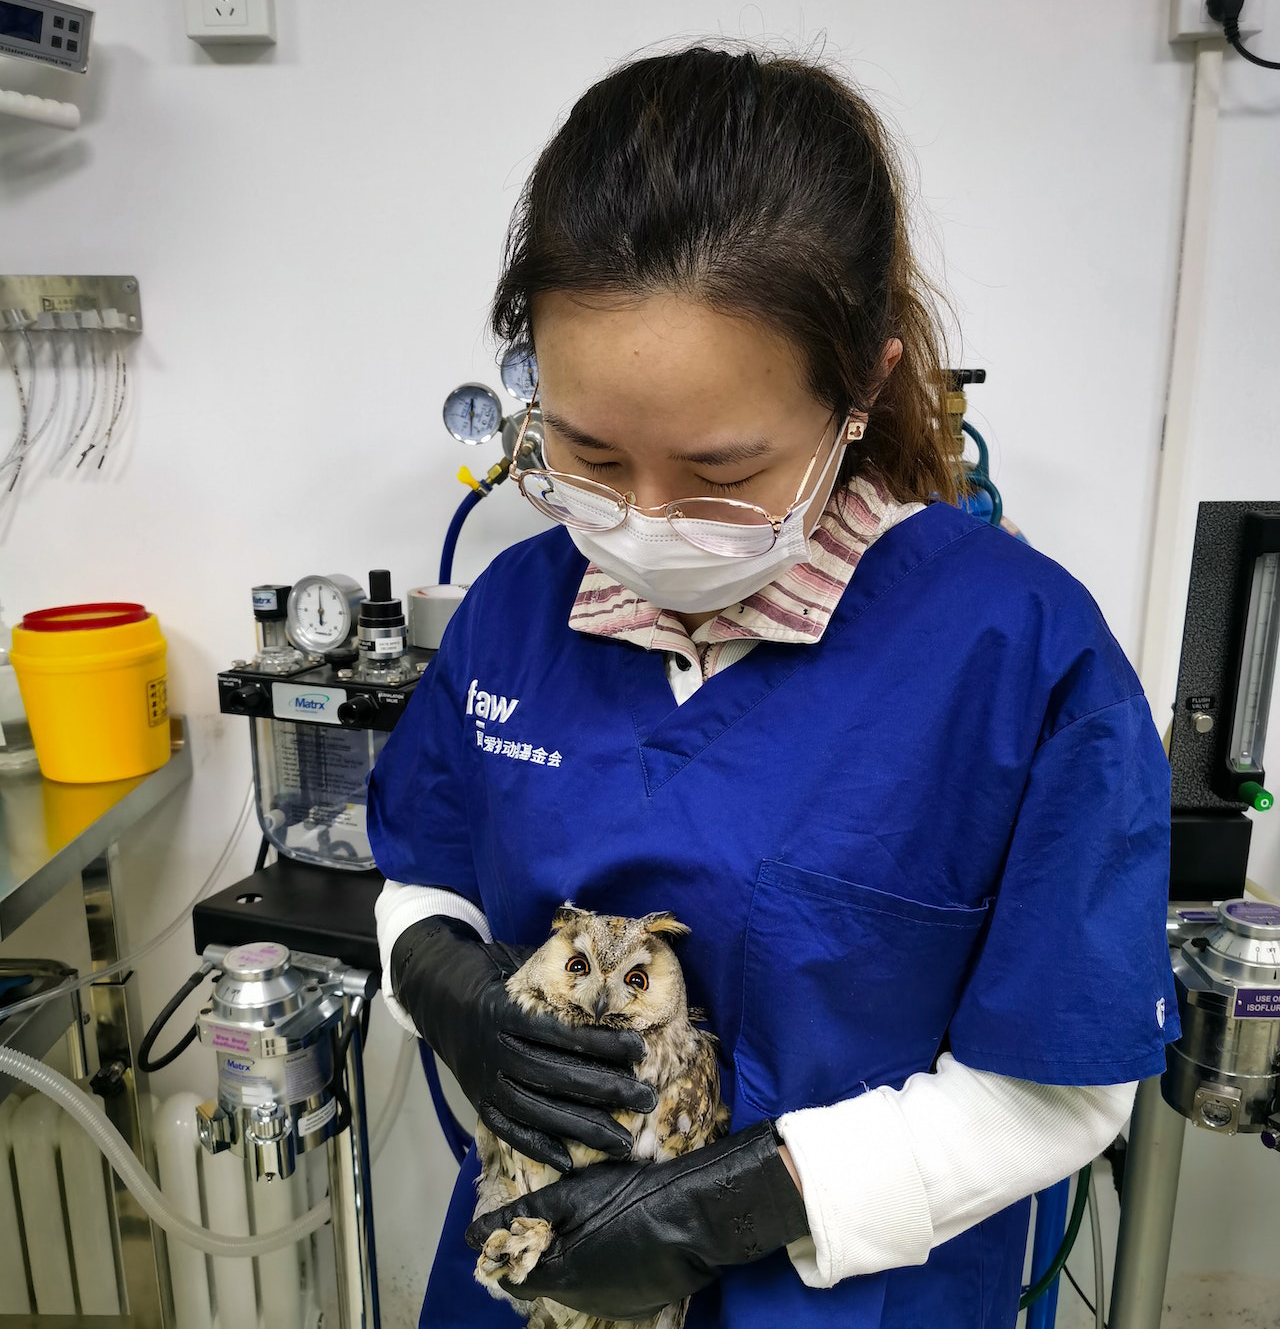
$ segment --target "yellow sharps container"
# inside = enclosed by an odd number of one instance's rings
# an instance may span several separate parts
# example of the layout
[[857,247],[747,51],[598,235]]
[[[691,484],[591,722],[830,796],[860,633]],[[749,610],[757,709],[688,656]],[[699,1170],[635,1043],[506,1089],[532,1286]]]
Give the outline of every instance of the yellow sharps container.
[[27,614],[14,630],[10,659],[15,669],[41,769],[46,778],[73,784],[125,779],[153,771],[169,760],[170,748],[167,700],[166,645],[156,619],[143,606],[129,603],[105,603],[61,607]]

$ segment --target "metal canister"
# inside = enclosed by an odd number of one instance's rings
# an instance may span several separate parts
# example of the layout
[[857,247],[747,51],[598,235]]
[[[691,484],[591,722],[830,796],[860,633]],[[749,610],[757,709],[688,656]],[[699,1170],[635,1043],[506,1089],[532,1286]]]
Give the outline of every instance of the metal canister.
[[263,942],[234,948],[207,947],[203,958],[223,970],[209,1003],[198,1016],[199,1039],[218,1054],[218,1100],[200,1106],[198,1120],[201,1143],[213,1153],[226,1149],[253,1159],[255,1175],[288,1177],[294,1170],[296,1155],[328,1140],[339,1128],[338,1102],[334,1090],[334,1037],[349,991],[359,991],[364,974],[325,958],[292,953],[280,944]]
[[1168,1062],[1161,1089],[1167,1103],[1198,1126],[1223,1134],[1264,1132],[1273,1137],[1280,1128],[1280,906],[1235,899],[1218,906],[1216,925],[1203,935],[1188,940],[1173,959],[1182,1029],[1181,1038],[1168,1049]]

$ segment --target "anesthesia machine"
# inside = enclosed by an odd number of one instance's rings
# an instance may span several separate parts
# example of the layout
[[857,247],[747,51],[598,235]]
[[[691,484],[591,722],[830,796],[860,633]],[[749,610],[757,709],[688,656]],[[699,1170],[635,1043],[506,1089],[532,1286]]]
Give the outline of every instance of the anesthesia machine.
[[1169,739],[1172,786],[1172,827],[1168,926],[1182,1034],[1168,1049],[1165,1074],[1141,1085],[1130,1134],[1110,1323],[1113,1329],[1158,1329],[1162,1315],[1185,1124],[1222,1136],[1255,1136],[1273,1152],[1280,1143],[1280,903],[1244,896],[1262,891],[1246,878],[1252,826],[1249,812],[1266,813],[1274,806],[1264,766],[1264,751],[1280,636],[1280,502],[1213,502],[1199,507],[1176,695]]
[[[361,1045],[379,969],[373,905],[384,879],[374,865],[366,823],[366,782],[379,753],[406,707],[465,588],[449,585],[453,553],[465,514],[505,477],[523,413],[505,421],[497,397],[472,383],[450,394],[444,421],[455,438],[478,444],[502,433],[508,456],[481,481],[463,473],[472,493],[446,534],[441,585],[415,588],[404,599],[394,594],[388,570],[370,571],[367,590],[348,574],[306,575],[291,585],[266,583],[251,590],[257,649],[218,676],[220,710],[249,720],[255,804],[264,840],[254,874],[196,905],[193,918],[196,945],[204,961],[152,1030],[211,972],[218,978],[211,998],[173,1056],[197,1036],[218,1059],[218,1099],[199,1110],[200,1141],[213,1152],[228,1149],[251,1160],[255,1175],[289,1176],[298,1154],[325,1144],[329,1152],[342,1324],[375,1329],[379,1318]],[[446,1138],[459,1156],[470,1140],[448,1107],[430,1051],[421,1047],[423,1065]],[[532,358],[515,354],[503,361],[503,381],[523,404],[532,398]]]

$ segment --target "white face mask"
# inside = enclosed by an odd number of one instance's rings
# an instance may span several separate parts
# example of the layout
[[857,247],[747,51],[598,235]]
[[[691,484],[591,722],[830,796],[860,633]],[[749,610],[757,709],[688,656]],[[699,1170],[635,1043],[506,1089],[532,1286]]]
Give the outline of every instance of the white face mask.
[[[653,604],[678,613],[700,613],[723,609],[762,589],[809,556],[806,516],[816,502],[824,507],[835,482],[826,480],[827,473],[838,474],[838,462],[846,450],[843,441],[832,453],[814,491],[784,521],[773,546],[765,552],[745,557],[721,555],[695,546],[674,531],[666,519],[629,510],[622,526],[604,532],[566,528],[580,552],[621,584]],[[741,529],[749,537],[758,527],[738,528],[719,522],[717,528]]]

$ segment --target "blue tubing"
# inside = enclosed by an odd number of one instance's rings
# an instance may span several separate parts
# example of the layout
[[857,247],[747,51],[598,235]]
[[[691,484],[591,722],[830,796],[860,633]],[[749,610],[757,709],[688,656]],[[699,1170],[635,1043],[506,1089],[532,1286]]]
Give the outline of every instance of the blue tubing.
[[978,470],[983,476],[987,476],[989,471],[989,450],[983,435],[965,419],[962,423],[962,430],[973,439],[979,453]]
[[994,526],[1000,526],[1003,515],[1003,503],[999,490],[986,474],[973,470],[965,478],[968,483],[986,494],[990,502],[990,511],[985,513],[974,508],[969,509],[977,515],[985,515],[988,522]]
[[468,492],[459,505],[447,529],[442,550],[439,575],[440,585],[447,585],[451,583],[452,575],[452,566],[457,543],[463,524],[471,511],[486,495],[488,489],[473,489]]
[[987,519],[992,526],[1000,526],[1003,515],[1003,505],[1000,493],[989,474],[989,450],[983,435],[965,419],[962,423],[962,429],[974,442],[978,452],[978,462],[965,477],[967,482],[986,493],[990,499],[992,507]]
[[[1036,1195],[1036,1214],[1033,1244],[1031,1283],[1035,1285],[1047,1271],[1062,1243],[1066,1230],[1070,1181],[1067,1179]],[[1053,1329],[1056,1319],[1059,1283],[1055,1282],[1045,1294],[1026,1309],[1026,1329]]]
[[472,1137],[456,1118],[445,1096],[433,1052],[425,1041],[419,1041],[419,1052],[430,1095],[446,1142],[458,1163],[462,1162],[473,1142]]

